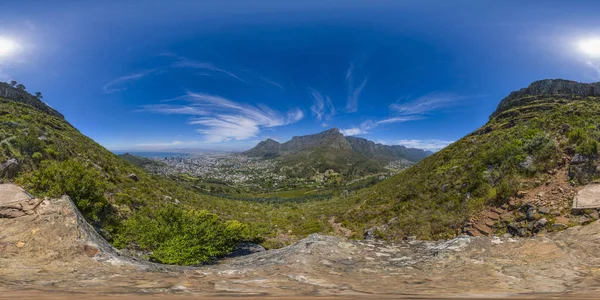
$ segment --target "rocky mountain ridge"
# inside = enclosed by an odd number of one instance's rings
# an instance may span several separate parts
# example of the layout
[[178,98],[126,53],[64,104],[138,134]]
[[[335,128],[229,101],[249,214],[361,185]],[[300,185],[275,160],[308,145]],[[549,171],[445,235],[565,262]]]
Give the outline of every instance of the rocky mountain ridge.
[[600,96],[600,82],[592,83],[584,83],[561,79],[546,79],[533,82],[528,87],[512,92],[499,103],[495,112],[491,116],[490,118],[494,118],[504,111],[517,106],[527,103],[530,99],[530,97],[539,96],[557,96],[561,95],[571,97],[577,97]]
[[379,161],[391,161],[403,159],[416,162],[426,157],[432,153],[429,151],[397,145],[386,145],[375,143],[366,139],[357,137],[349,136],[345,137],[337,128],[333,128],[320,133],[302,136],[294,136],[291,140],[284,143],[280,143],[274,140],[270,139],[261,142],[255,147],[242,153],[247,156],[269,158],[296,153],[302,151],[308,151],[320,148],[330,149],[331,151],[350,152],[361,155],[368,159],[373,159]]

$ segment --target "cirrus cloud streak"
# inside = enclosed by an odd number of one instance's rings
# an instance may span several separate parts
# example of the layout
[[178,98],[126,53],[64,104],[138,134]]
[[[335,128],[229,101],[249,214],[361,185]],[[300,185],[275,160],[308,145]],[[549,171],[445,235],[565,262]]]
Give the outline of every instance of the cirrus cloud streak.
[[167,114],[193,115],[187,124],[201,126],[196,131],[205,137],[205,142],[223,142],[233,140],[244,140],[255,137],[260,133],[262,129],[288,125],[299,121],[305,116],[301,109],[293,109],[283,114],[263,105],[251,105],[239,103],[220,96],[189,92],[184,95],[165,102],[183,101],[187,104],[164,104],[143,106],[141,110],[146,111]]

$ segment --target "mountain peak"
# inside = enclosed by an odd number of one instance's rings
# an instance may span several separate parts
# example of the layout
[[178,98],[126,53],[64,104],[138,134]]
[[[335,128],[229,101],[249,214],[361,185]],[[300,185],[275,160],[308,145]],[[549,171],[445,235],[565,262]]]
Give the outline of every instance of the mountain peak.
[[279,142],[273,139],[269,138],[267,138],[267,139],[261,142],[262,143],[271,143],[269,144],[275,143],[279,144]]
[[341,131],[337,128],[333,128],[329,129],[325,131],[321,132],[324,133],[328,133],[339,134],[340,132]]
[[528,102],[527,100],[521,100],[530,96],[546,96],[557,95],[586,97],[591,96],[600,96],[600,82],[590,83],[584,83],[562,79],[545,79],[531,83],[528,87],[512,92],[500,102],[496,110],[492,115],[491,118],[498,116],[502,112],[513,107],[521,105]]

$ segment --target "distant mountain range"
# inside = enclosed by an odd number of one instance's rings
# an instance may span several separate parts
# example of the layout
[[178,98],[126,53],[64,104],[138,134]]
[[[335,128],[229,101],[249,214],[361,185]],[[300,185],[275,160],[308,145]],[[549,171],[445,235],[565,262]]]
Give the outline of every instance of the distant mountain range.
[[295,164],[300,163],[311,164],[320,171],[331,169],[340,172],[349,172],[357,175],[382,171],[384,166],[393,161],[404,160],[412,162],[417,162],[433,153],[423,150],[396,145],[392,146],[378,144],[363,138],[353,137],[345,137],[336,127],[320,133],[302,136],[294,136],[291,140],[281,144],[271,138],[261,142],[251,149],[241,154],[251,157],[275,158],[286,164]]

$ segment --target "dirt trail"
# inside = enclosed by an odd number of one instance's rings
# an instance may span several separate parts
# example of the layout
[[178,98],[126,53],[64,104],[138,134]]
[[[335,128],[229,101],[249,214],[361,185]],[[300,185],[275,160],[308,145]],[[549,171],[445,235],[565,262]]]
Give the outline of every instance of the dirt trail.
[[[312,235],[288,247],[227,260],[220,264],[196,268],[170,267],[139,262],[123,256],[100,243],[88,230],[90,226],[82,223],[68,198],[46,200],[19,217],[0,218],[0,299],[39,299],[41,294],[46,299],[89,299],[109,297],[116,299],[145,299],[152,295],[168,296],[177,299],[205,297],[230,297],[243,296],[261,298],[268,296],[295,299],[312,296],[338,296],[346,298],[394,298],[491,297],[547,298],[553,296],[586,297],[600,290],[600,224],[596,222],[584,227],[573,227],[562,232],[527,239],[511,238],[464,237],[442,242],[410,241],[399,243],[387,243],[376,241],[352,241],[342,238],[318,235]],[[34,199],[21,198],[24,204],[40,202]],[[0,196],[3,190],[14,186],[0,185]]]

